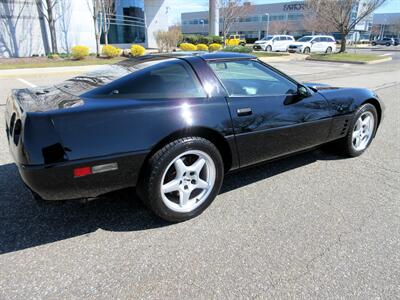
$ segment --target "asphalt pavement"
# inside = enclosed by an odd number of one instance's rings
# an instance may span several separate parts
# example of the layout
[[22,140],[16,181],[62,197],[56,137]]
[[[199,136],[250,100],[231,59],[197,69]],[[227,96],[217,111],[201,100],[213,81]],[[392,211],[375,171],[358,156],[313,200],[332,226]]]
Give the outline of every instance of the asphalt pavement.
[[313,62],[309,61],[277,62],[272,64],[300,81],[327,83],[342,86],[356,86],[374,89],[386,105],[385,118],[371,147],[360,158],[344,159],[328,149],[321,149],[244,170],[226,177],[220,194],[209,208],[199,217],[183,223],[170,225],[154,217],[133,194],[118,194],[109,199],[93,201],[87,204],[68,202],[64,204],[40,206],[33,201],[19,178],[17,170],[9,154],[5,135],[3,115],[5,97],[9,89],[60,82],[75,73],[48,74],[40,72],[0,78],[0,299],[66,299],[85,298],[108,299],[112,298],[191,299],[269,298],[330,299],[334,298],[369,299],[373,298],[392,299],[400,298],[400,97],[400,61],[393,61],[376,65],[356,65]]

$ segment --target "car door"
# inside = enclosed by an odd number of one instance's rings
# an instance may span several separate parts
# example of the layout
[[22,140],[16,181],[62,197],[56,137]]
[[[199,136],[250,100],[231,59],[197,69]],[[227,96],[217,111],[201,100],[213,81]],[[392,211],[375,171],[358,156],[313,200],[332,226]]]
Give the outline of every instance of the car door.
[[231,114],[233,127],[241,166],[245,166],[308,148],[319,144],[327,140],[330,128],[329,108],[326,100],[317,93],[310,92],[309,96],[302,99],[297,97],[298,84],[286,76],[259,61],[246,59],[242,60],[219,62],[209,62],[209,64],[221,81],[229,95],[227,99]]
[[315,38],[311,41],[311,51],[314,52],[318,52],[322,51],[322,45],[321,38],[319,37]]

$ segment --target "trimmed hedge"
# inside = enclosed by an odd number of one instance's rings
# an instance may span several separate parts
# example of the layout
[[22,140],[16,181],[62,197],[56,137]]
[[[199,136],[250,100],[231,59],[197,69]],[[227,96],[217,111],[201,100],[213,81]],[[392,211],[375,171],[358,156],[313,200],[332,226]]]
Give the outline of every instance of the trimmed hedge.
[[88,56],[89,56],[89,48],[86,46],[79,45],[72,47],[71,52],[72,57],[75,59],[82,59]]
[[143,56],[145,53],[145,49],[144,47],[140,45],[134,45],[136,44],[132,45],[130,50],[130,54],[135,57],[139,56]]
[[197,48],[194,44],[190,43],[181,43],[179,47],[181,50],[186,51],[196,51],[197,49]]
[[252,51],[253,50],[249,47],[241,46],[228,46],[223,49],[222,50],[222,51],[226,52],[230,52],[247,53],[251,53]]
[[196,47],[198,51],[208,51],[209,49],[209,47],[205,44],[197,44]]
[[102,54],[108,58],[112,58],[116,57],[120,55],[121,51],[120,49],[111,45],[106,45],[102,47]]

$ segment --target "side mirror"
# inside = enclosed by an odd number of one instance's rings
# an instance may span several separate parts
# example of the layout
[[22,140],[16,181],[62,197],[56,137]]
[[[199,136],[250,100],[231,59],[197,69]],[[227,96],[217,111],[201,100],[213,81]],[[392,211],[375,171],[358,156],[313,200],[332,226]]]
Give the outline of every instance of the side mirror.
[[301,85],[299,85],[297,90],[297,94],[301,99],[310,96],[310,92],[309,91],[305,86]]

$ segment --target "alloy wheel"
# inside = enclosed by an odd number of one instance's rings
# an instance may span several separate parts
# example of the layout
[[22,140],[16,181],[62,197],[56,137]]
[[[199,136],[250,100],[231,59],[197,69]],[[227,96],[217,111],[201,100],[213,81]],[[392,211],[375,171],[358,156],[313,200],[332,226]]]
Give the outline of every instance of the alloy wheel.
[[352,146],[354,150],[359,151],[365,150],[367,146],[372,137],[374,130],[374,116],[371,112],[367,111],[360,115],[355,124],[353,129],[352,138]]
[[216,179],[216,167],[214,162],[208,154],[199,150],[191,150],[185,152],[174,158],[165,170],[161,182],[160,189],[163,203],[170,209],[176,212],[191,212],[200,206],[208,197],[213,189]]

